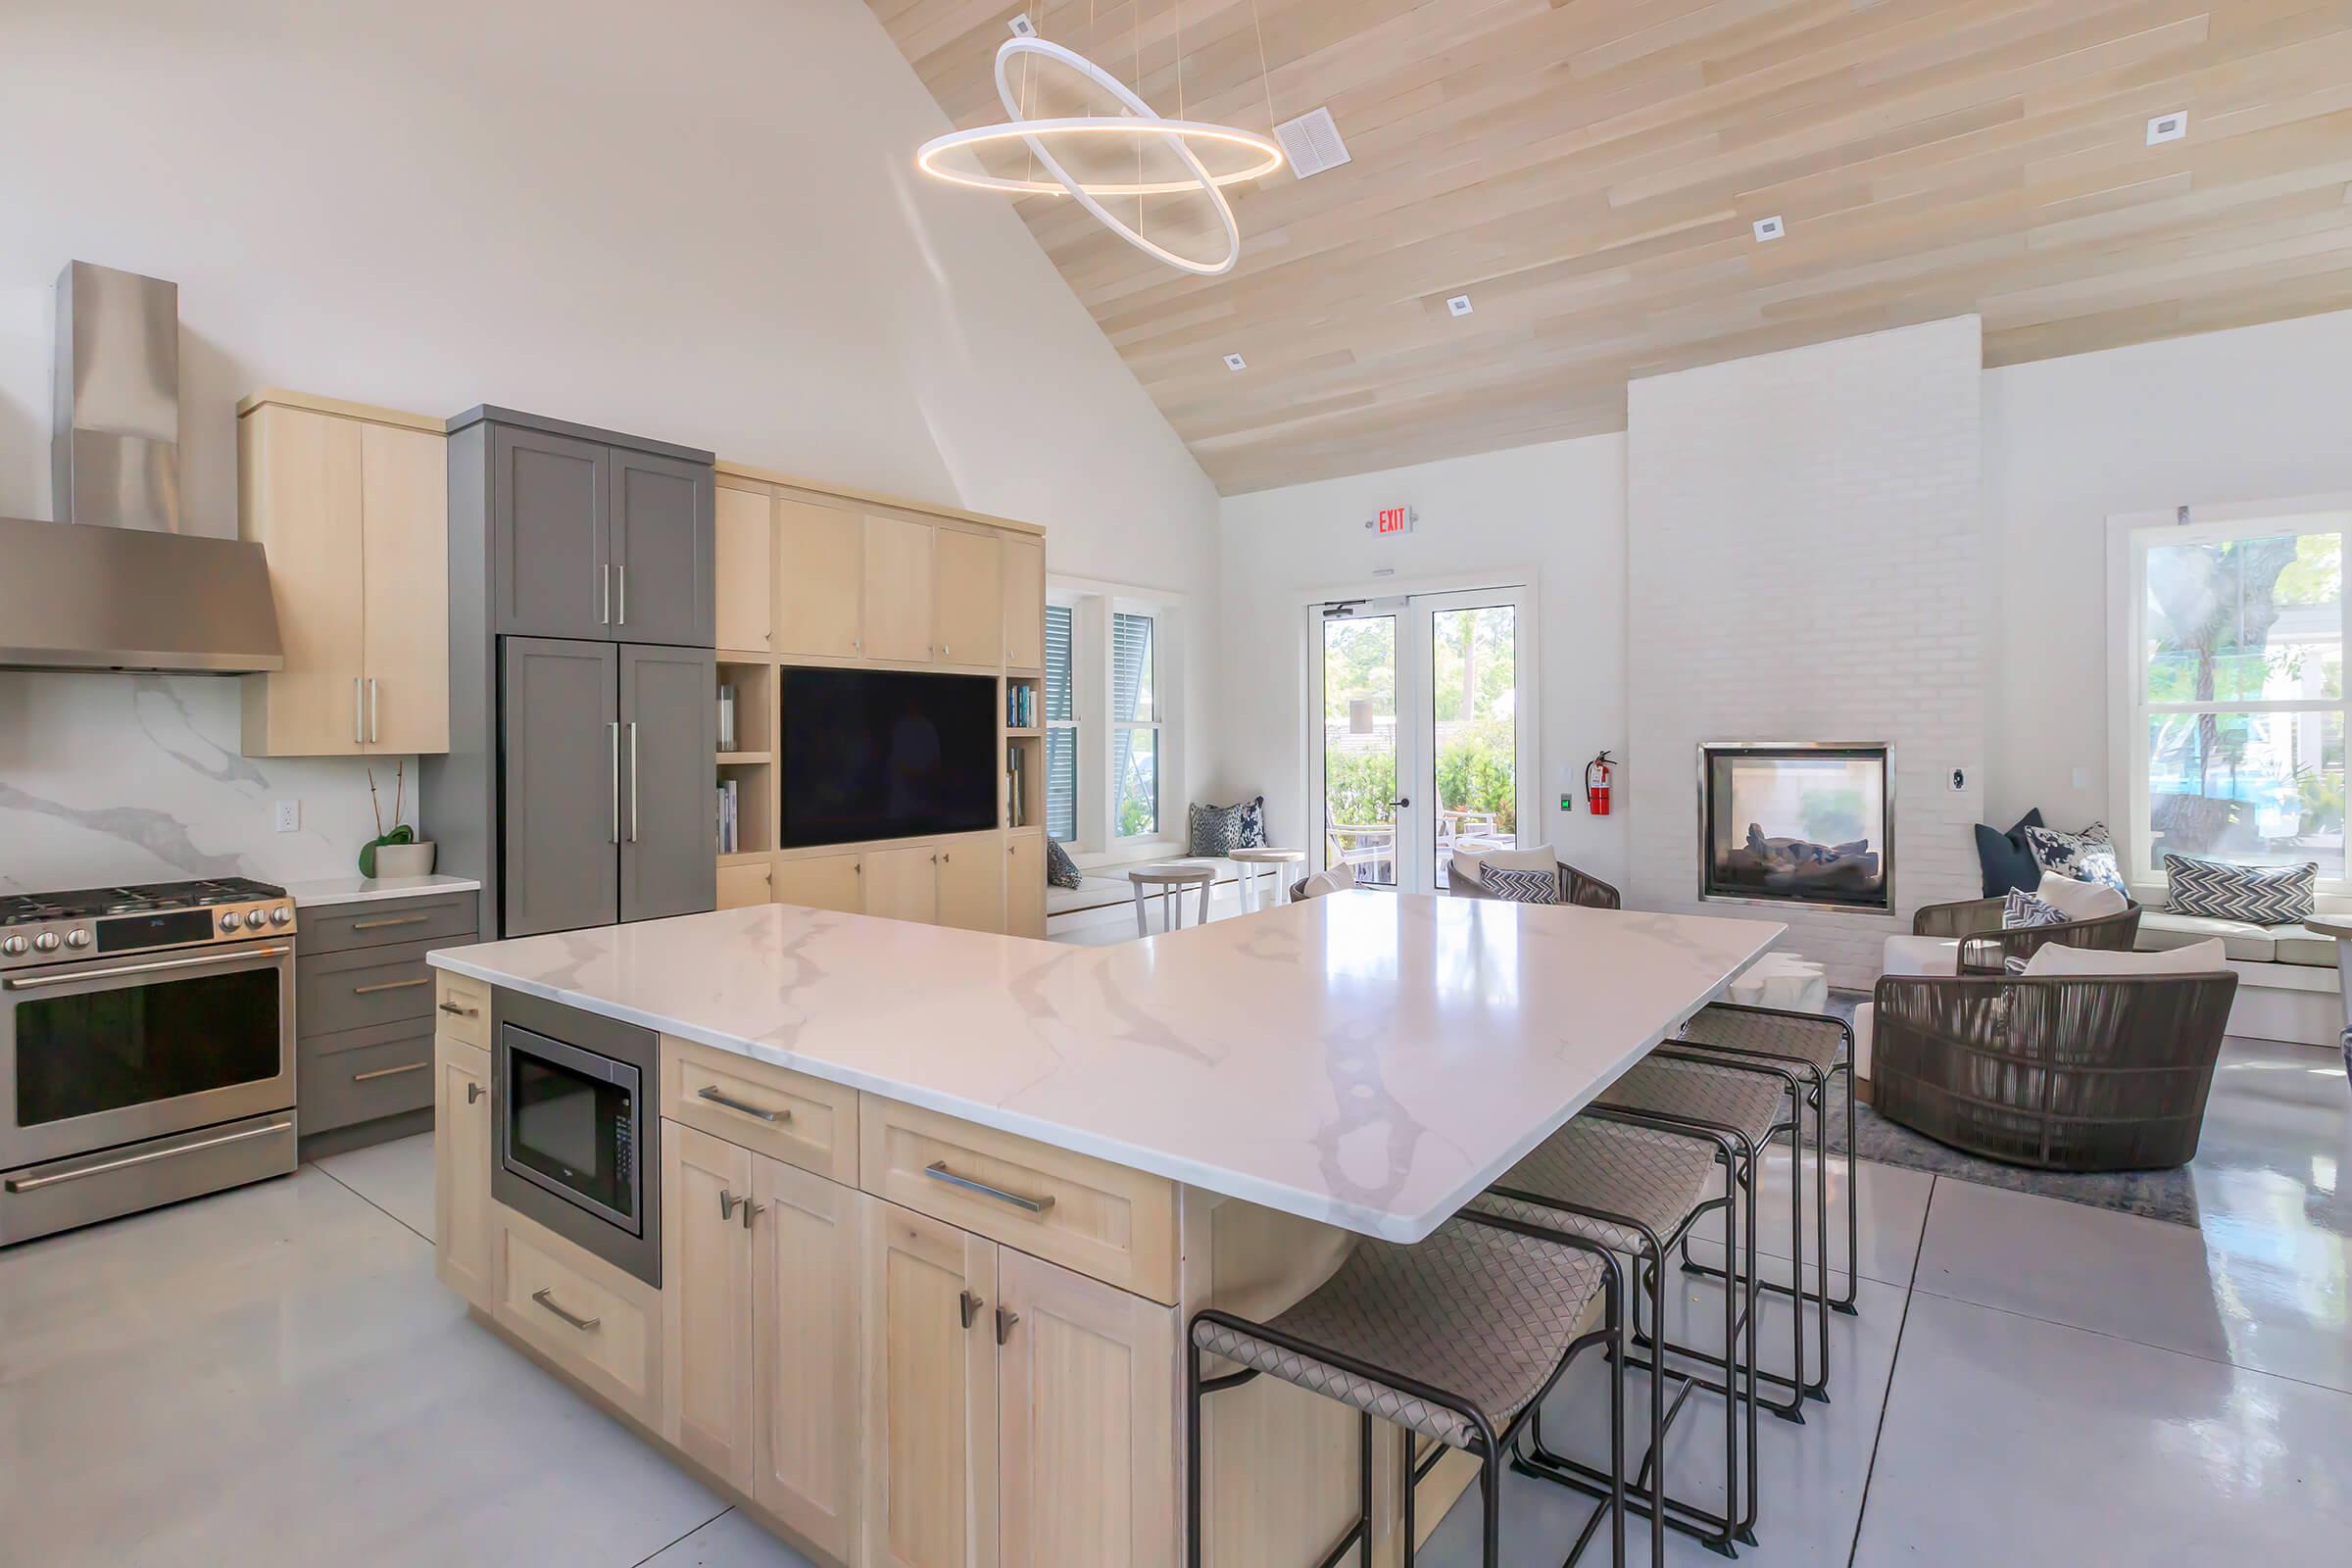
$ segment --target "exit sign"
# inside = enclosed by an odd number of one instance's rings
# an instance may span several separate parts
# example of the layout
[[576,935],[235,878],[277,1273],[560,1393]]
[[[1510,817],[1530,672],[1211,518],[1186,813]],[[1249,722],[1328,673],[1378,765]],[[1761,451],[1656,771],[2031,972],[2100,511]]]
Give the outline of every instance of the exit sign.
[[1367,521],[1365,527],[1379,535],[1411,533],[1417,520],[1417,512],[1408,506],[1380,509],[1375,518]]

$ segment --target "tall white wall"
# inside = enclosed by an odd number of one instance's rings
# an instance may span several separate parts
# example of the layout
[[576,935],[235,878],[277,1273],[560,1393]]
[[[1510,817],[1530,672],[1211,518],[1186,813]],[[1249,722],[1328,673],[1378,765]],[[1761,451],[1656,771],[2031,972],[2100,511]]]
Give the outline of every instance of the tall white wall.
[[[1223,759],[1212,792],[1221,801],[1264,792],[1272,833],[1283,843],[1305,844],[1314,827],[1305,803],[1306,603],[1338,594],[1395,593],[1432,582],[1453,587],[1531,579],[1538,592],[1542,800],[1522,805],[1523,832],[1529,843],[1550,842],[1575,863],[1613,882],[1624,874],[1623,816],[1592,818],[1579,793],[1573,813],[1556,810],[1563,767],[1578,775],[1592,753],[1624,745],[1624,437],[1609,435],[1512,450],[1230,498],[1224,503],[1221,553],[1222,685],[1217,719]],[[1415,533],[1380,538],[1362,526],[1383,506],[1411,505],[1421,515]]]
[[[21,0],[9,6],[0,57],[0,514],[47,517],[51,284],[74,257],[168,277],[182,288],[182,480],[195,530],[235,530],[235,400],[270,383],[439,415],[487,401],[706,447],[736,461],[1045,523],[1052,570],[1178,590],[1193,598],[1191,794],[1210,766],[1216,497],[1200,471],[1003,199],[935,185],[912,171],[912,149],[947,122],[859,0],[680,0],[661,7],[554,0],[358,0],[291,7],[274,0]],[[235,868],[286,876],[343,871],[366,788],[353,764],[253,765],[237,758],[233,683],[0,673],[0,887]],[[297,793],[324,834],[315,846],[270,834],[268,799]]]

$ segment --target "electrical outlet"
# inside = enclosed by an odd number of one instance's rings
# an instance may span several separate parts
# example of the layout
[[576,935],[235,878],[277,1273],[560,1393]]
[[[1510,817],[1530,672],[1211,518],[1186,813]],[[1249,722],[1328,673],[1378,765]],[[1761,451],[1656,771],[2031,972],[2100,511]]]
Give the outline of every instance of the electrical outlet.
[[274,827],[276,832],[287,833],[300,831],[300,803],[296,800],[281,800],[274,803]]

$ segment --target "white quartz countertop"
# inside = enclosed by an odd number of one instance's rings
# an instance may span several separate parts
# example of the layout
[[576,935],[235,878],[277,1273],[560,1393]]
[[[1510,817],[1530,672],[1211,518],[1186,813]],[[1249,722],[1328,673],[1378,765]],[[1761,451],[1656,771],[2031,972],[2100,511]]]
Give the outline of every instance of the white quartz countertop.
[[1063,945],[776,905],[441,950],[432,965],[1362,1234],[1416,1242],[1502,1173],[1707,1001],[1786,929],[1774,923],[1353,891],[1112,947]]
[[448,875],[430,874],[422,876],[378,878],[356,876],[289,882],[285,887],[299,908],[397,899],[432,894],[479,890],[479,880]]

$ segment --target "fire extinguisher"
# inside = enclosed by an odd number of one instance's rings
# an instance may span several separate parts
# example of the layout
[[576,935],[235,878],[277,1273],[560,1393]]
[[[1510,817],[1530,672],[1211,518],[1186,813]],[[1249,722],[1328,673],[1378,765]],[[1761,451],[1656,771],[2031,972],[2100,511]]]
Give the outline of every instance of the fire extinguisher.
[[1585,782],[1590,810],[1592,815],[1603,816],[1610,814],[1613,764],[1609,754],[1604,749],[1587,766]]

